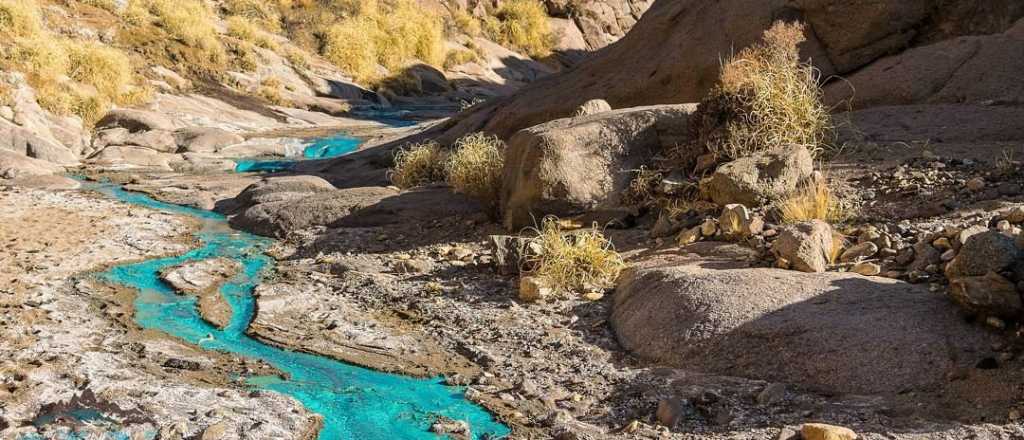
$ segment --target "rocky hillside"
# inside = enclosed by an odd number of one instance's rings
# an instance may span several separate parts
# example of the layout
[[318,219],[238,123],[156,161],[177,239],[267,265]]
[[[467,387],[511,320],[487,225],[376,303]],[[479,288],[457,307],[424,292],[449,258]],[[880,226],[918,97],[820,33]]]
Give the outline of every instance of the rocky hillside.
[[[423,116],[441,116],[473,102],[507,94],[530,82],[579,62],[586,54],[622,36],[647,8],[643,2],[542,3],[531,0],[501,2],[395,1],[316,1],[186,0],[180,3],[163,0],[0,0],[0,35],[7,41],[0,54],[0,147],[15,153],[61,165],[71,165],[100,152],[101,145],[93,146],[94,127],[113,108],[133,107],[169,118],[173,127],[214,127],[237,133],[292,127],[338,125],[334,118],[352,110],[385,110],[398,106],[434,109]],[[13,177],[15,158],[6,158],[4,168]],[[162,150],[150,142],[141,142],[143,147]]]
[[547,78],[513,96],[490,103],[459,121],[451,137],[481,129],[506,137],[523,128],[567,115],[588,99],[606,99],[614,108],[699,101],[713,84],[719,71],[722,56],[753,43],[774,20],[799,20],[807,23],[809,40],[802,46],[803,55],[820,70],[829,103],[838,105],[848,98],[853,107],[934,102],[1023,102],[1024,94],[1018,74],[1022,66],[1024,4],[1010,0],[998,0],[979,5],[951,0],[929,0],[865,2],[834,0],[765,1],[734,0],[715,2],[684,0],[656,2],[627,37],[595,54],[573,70]]

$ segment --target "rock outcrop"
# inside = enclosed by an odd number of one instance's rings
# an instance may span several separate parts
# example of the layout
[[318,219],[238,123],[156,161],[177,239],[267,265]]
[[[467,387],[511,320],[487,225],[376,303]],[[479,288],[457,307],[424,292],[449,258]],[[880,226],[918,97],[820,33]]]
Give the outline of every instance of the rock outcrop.
[[[983,51],[978,42],[946,43],[978,47],[954,50],[939,47],[923,55],[910,55],[915,48],[951,41],[960,36],[1000,34],[1010,29],[1024,14],[1024,4],[1013,0],[996,0],[977,7],[950,0],[887,0],[869,3],[844,0],[735,0],[712,2],[700,0],[661,0],[656,2],[625,37],[594,54],[571,70],[538,81],[510,97],[493,102],[454,121],[447,138],[482,129],[505,138],[523,128],[570,115],[581,103],[594,98],[606,99],[614,108],[699,101],[717,79],[721,57],[752,44],[776,20],[803,20],[807,25],[808,41],[802,47],[803,54],[820,69],[824,78],[864,70],[864,81],[858,81],[857,95],[869,96],[871,105],[919,102],[926,95],[929,102],[960,102],[966,97],[973,101],[1005,99],[1007,83],[1012,96],[1020,91],[1019,81],[1005,81],[1007,75],[1019,70],[1021,41],[1016,30],[999,37]],[[981,54],[951,78],[973,92],[965,95],[948,86],[948,92],[923,95],[898,92],[925,75],[929,87],[944,87],[942,71],[930,72],[931,58],[927,64],[911,63],[893,67],[897,62],[885,61],[883,57],[904,51],[915,59],[931,57],[968,59],[971,52]],[[906,80],[879,80],[877,73],[887,62],[886,75],[895,67]],[[845,83],[837,82],[835,88],[849,88]],[[958,66],[954,59],[942,65]],[[986,77],[994,69],[999,75]],[[843,97],[837,91],[828,96]]]
[[741,204],[748,206],[760,206],[780,199],[795,190],[799,184],[810,178],[813,172],[813,158],[804,146],[790,146],[771,151],[760,152],[723,164],[708,178],[701,182],[701,190],[709,196],[718,205]]
[[[987,347],[991,337],[982,328],[965,322],[942,296],[930,293],[926,287],[880,278],[838,273],[810,274],[774,269],[724,269],[712,261],[667,256],[648,260],[625,272],[615,295],[611,323],[623,346],[643,358],[668,365],[695,368],[699,370],[826,389],[832,392],[892,395],[901,391],[941,387],[951,393],[966,392],[964,387],[947,388],[949,372],[969,367],[978,360],[978,347]],[[974,376],[970,380],[988,381]]]
[[585,214],[589,219],[603,223],[619,217],[629,210],[622,202],[622,194],[633,177],[632,171],[646,163],[663,148],[662,139],[685,131],[686,122],[694,107],[690,105],[645,107],[604,112],[593,115],[556,120],[523,130],[511,138],[506,154],[502,193],[504,224],[511,230],[533,225],[534,221],[546,215],[570,216]]

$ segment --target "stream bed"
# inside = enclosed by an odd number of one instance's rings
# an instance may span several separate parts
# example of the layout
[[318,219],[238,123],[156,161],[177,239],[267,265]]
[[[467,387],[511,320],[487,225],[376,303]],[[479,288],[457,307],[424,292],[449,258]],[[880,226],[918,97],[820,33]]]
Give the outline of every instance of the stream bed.
[[[130,192],[113,183],[90,183],[83,184],[83,189],[96,191],[122,202],[199,219],[203,227],[195,234],[200,243],[198,247],[182,255],[117,266],[95,275],[108,282],[138,290],[134,301],[135,320],[142,328],[158,330],[205,349],[230,353],[264,361],[282,372],[281,376],[243,378],[249,386],[292,396],[309,410],[324,417],[319,439],[436,439],[439,435],[429,432],[430,426],[440,417],[467,422],[475,439],[502,438],[511,432],[482,407],[467,399],[462,388],[444,385],[440,378],[421,379],[380,372],[311,354],[289,351],[265,344],[248,336],[246,332],[255,310],[254,289],[273,266],[275,261],[263,252],[274,242],[270,239],[230,229],[224,216],[213,212],[161,202],[141,193]],[[188,262],[220,257],[231,258],[244,267],[236,276],[221,286],[220,292],[233,309],[230,324],[220,329],[203,320],[198,313],[195,297],[180,294],[159,278],[161,270]]]

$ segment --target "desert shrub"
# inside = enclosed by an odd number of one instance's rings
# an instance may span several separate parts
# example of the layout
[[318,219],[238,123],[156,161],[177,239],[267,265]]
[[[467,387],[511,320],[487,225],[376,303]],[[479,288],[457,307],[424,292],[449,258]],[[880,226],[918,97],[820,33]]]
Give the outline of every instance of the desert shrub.
[[114,0],[80,0],[82,4],[84,4],[108,11],[109,12],[117,12],[118,8],[118,3]]
[[264,31],[256,24],[242,16],[231,16],[226,19],[227,31],[228,35],[248,43],[267,49],[276,50],[277,46],[276,42],[272,39],[268,33]]
[[448,51],[443,65],[445,69],[450,69],[457,66],[478,60],[478,54],[472,51],[461,49]]
[[786,223],[792,223],[816,219],[832,222],[845,218],[845,212],[837,197],[834,196],[825,179],[820,179],[810,183],[803,184],[793,193],[779,203],[780,219]]
[[68,45],[68,75],[74,80],[94,87],[98,93],[117,101],[121,95],[127,92],[133,81],[134,73],[128,56],[121,50],[95,42],[80,42]]
[[257,95],[272,105],[287,106],[292,103],[284,97],[283,93],[285,89],[284,85],[278,77],[271,76],[262,80],[256,92]]
[[542,249],[541,253],[527,257],[526,266],[532,268],[530,273],[544,279],[555,289],[567,292],[584,292],[590,290],[601,290],[612,286],[625,266],[623,259],[595,225],[588,229],[566,233],[556,218],[548,217],[543,219],[539,228],[534,231],[536,236],[531,240]]
[[0,32],[8,36],[21,37],[34,37],[41,33],[43,27],[37,2],[33,1],[17,0],[0,0]]
[[818,84],[819,75],[814,67],[799,60],[798,44],[804,41],[802,24],[789,24],[778,22],[765,32],[762,41],[741,51],[722,65],[718,83],[702,102],[699,110],[691,122],[691,133],[698,143],[721,159],[732,159],[785,145],[802,145],[815,152],[830,140],[831,132],[831,118],[821,99],[822,92]]
[[451,21],[454,27],[457,31],[472,37],[479,37],[482,33],[482,29],[480,21],[465,11],[461,10],[455,10],[451,15]]
[[145,6],[147,12],[154,18],[156,22],[168,35],[195,50],[187,51],[182,51],[178,54],[183,60],[191,65],[190,70],[200,72],[218,71],[225,61],[225,50],[221,44],[214,22],[214,15],[204,2],[197,0],[131,0]]
[[284,58],[291,64],[293,68],[298,69],[305,70],[309,69],[310,65],[309,55],[301,49],[291,46],[287,46],[284,50]]
[[493,213],[497,213],[504,162],[504,153],[505,145],[499,138],[481,133],[475,133],[459,138],[448,157],[445,166],[447,181],[456,191],[470,196],[478,200]]
[[223,3],[224,8],[229,15],[236,16],[244,18],[247,22],[257,23],[261,26],[273,32],[278,32],[281,30],[280,21],[281,20],[280,9],[283,6],[281,2],[277,2],[264,0],[228,0]]
[[377,46],[380,30],[373,18],[359,17],[346,20],[330,27],[325,36],[325,43],[322,54],[331,62],[351,75],[358,81],[364,82],[377,78]]
[[493,16],[484,20],[484,30],[492,39],[507,47],[522,51],[533,57],[541,57],[549,55],[554,43],[554,36],[550,28],[546,11],[542,3],[537,0],[510,0],[505,2],[494,12]]
[[445,172],[446,154],[438,144],[433,142],[425,143],[413,144],[400,148],[396,153],[394,159],[394,166],[388,173],[391,181],[400,188],[410,188],[430,183],[445,181]]
[[327,59],[353,76],[358,81],[369,84],[380,78],[376,65],[381,65],[390,70],[397,70],[417,60],[439,67],[444,63],[443,31],[442,22],[438,16],[419,7],[410,0],[400,0],[385,10],[376,11],[344,20],[329,27],[324,35],[325,42],[322,53]]

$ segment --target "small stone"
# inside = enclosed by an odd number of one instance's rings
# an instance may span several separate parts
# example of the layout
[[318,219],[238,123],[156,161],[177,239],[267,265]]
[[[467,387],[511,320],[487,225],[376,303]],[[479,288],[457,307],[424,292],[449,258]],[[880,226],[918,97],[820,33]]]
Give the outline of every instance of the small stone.
[[598,291],[592,290],[582,294],[582,298],[589,301],[599,301],[604,297],[604,293]]
[[956,251],[952,249],[947,249],[941,256],[941,260],[944,262],[948,262],[954,259],[957,255]]
[[1024,417],[1019,409],[1011,409],[1008,413],[1008,417],[1009,421],[1015,423],[1019,421]]
[[678,245],[683,246],[691,244],[696,242],[700,240],[701,236],[701,227],[697,226],[683,231],[677,238]]
[[718,222],[724,236],[740,236],[744,224],[750,221],[750,215],[746,207],[741,204],[727,204],[724,208],[719,218]]
[[780,257],[776,260],[775,265],[776,267],[782,269],[790,269],[791,265],[790,261],[789,260],[785,258]]
[[848,428],[820,423],[806,423],[801,428],[802,440],[855,440],[858,435]]
[[779,435],[776,438],[776,440],[800,440],[800,434],[795,429],[788,427],[783,427],[780,431]]
[[717,232],[718,228],[716,224],[714,219],[708,218],[700,225],[700,230],[701,234],[705,237],[711,237]]
[[878,264],[867,262],[860,262],[851,267],[851,272],[859,274],[865,276],[878,276],[881,272],[881,268]]
[[396,271],[400,273],[411,274],[419,274],[431,272],[433,269],[433,263],[427,260],[417,259],[404,259],[398,261],[394,266]]
[[990,316],[986,318],[985,323],[989,326],[999,330],[1004,330],[1006,327],[1006,322],[1001,319],[997,317]]
[[662,399],[659,403],[655,415],[655,417],[659,424],[670,428],[675,426],[683,416],[684,410],[682,401],[678,399]]
[[1011,223],[1016,224],[1024,223],[1024,206],[1019,206],[1013,208],[1006,214],[1004,218]]
[[1010,222],[1006,220],[1001,220],[997,222],[996,227],[997,230],[1007,232],[1011,230],[1012,226]]
[[757,402],[762,405],[770,405],[784,400],[786,388],[784,384],[778,383],[774,383],[766,386],[757,396]]
[[878,246],[872,242],[865,242],[854,246],[844,251],[840,257],[841,262],[847,263],[856,261],[874,256],[878,251]]
[[519,292],[518,295],[520,300],[527,302],[533,302],[542,301],[554,296],[554,290],[541,278],[533,276],[525,276],[520,278]]
[[968,190],[973,192],[982,191],[985,187],[985,180],[980,177],[976,177],[967,181],[965,185]]
[[952,245],[949,239],[945,237],[941,237],[932,242],[933,247],[941,251],[952,249]]

